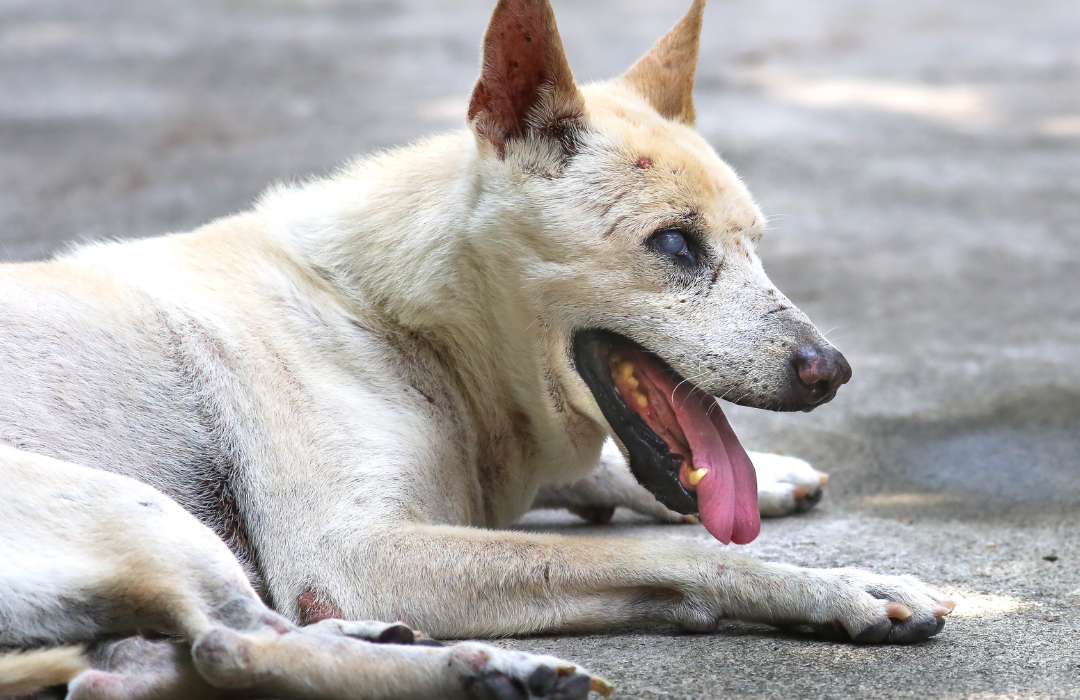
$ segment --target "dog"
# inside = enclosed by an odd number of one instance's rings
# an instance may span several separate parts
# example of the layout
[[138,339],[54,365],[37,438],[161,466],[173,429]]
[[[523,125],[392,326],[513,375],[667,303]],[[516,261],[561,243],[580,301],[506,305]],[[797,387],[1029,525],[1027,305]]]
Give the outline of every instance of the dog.
[[742,544],[758,536],[761,512],[778,515],[811,505],[825,478],[801,462],[744,452],[717,399],[768,410],[809,410],[830,400],[852,374],[846,360],[766,277],[754,247],[766,222],[744,184],[695,130],[692,94],[704,0],[620,78],[579,88],[571,76],[548,0],[499,0],[483,40],[481,73],[468,104],[466,129],[361,160],[328,179],[270,189],[253,209],[181,235],[89,245],[46,263],[5,265],[0,272],[0,463],[7,487],[0,494],[0,645],[31,650],[2,658],[0,693],[68,682],[68,697],[578,698],[611,685],[571,663],[468,643],[437,647],[413,628],[440,639],[578,632],[655,623],[708,633],[724,618],[813,627],[827,636],[862,643],[912,643],[939,633],[953,604],[913,577],[766,563],[698,542],[555,536],[505,530],[533,505],[566,508],[600,521],[621,505],[670,521],[698,518],[717,541]]

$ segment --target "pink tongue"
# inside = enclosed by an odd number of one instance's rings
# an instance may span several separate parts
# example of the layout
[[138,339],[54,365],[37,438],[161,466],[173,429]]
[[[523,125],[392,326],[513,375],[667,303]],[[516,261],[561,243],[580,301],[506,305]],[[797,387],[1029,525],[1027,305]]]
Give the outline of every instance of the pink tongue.
[[651,380],[671,398],[671,404],[692,452],[693,467],[709,470],[696,487],[701,520],[708,532],[723,543],[747,544],[758,536],[760,529],[760,518],[757,500],[756,472],[748,456],[736,437],[715,398],[691,389],[685,381],[678,384],[664,372],[649,371],[651,367],[646,370]]

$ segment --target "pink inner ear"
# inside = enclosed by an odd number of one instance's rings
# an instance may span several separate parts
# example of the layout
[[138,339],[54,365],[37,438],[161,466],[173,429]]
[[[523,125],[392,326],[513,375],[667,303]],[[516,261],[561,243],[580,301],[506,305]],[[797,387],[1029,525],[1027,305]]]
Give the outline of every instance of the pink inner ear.
[[572,82],[548,0],[503,0],[496,9],[485,36],[482,74],[473,92],[468,114],[470,121],[479,118],[477,125],[481,135],[490,141],[500,155],[504,152],[506,139],[523,136],[527,128],[527,118],[539,100],[542,87],[560,88],[562,82]]

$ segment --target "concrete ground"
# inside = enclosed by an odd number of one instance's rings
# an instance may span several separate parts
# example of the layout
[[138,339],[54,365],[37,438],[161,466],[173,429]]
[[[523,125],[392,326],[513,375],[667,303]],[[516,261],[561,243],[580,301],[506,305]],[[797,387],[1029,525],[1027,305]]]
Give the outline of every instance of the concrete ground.
[[[663,630],[499,642],[578,660],[618,684],[618,698],[1080,698],[1080,5],[1072,0],[723,0],[708,9],[696,97],[701,129],[748,182],[773,220],[761,253],[773,278],[848,355],[856,376],[835,402],[807,416],[731,410],[732,420],[748,447],[797,453],[834,475],[823,503],[806,516],[766,522],[759,540],[743,549],[771,560],[818,566],[855,565],[883,572],[912,572],[948,590],[961,603],[940,637],[915,647],[861,648],[735,623],[707,636],[679,636]],[[188,0],[166,3],[133,0],[0,0],[0,258],[39,259],[73,241],[177,231],[244,208],[268,181],[325,173],[349,156],[459,125],[477,66],[477,46],[493,0]],[[621,71],[683,12],[687,0],[554,0],[565,42],[579,79],[601,78]],[[656,526],[622,514],[614,526],[592,527],[556,513],[538,513],[522,526],[564,532],[708,539],[700,526]]]

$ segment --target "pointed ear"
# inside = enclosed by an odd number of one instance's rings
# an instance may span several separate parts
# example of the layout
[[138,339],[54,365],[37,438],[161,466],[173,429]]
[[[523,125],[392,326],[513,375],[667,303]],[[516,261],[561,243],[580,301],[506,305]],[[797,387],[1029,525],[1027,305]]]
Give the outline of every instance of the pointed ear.
[[467,116],[478,134],[492,144],[497,154],[502,158],[508,140],[523,137],[532,130],[564,137],[570,126],[566,121],[581,119],[584,103],[571,74],[548,0],[499,0],[484,37],[481,75],[474,88]]
[[692,126],[695,121],[695,112],[692,99],[692,92],[698,56],[699,42],[705,0],[694,0],[692,6],[683,18],[640,59],[632,66],[622,78],[650,102],[662,116]]

